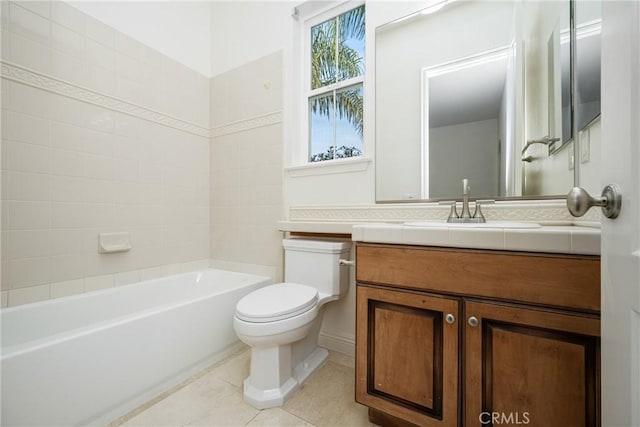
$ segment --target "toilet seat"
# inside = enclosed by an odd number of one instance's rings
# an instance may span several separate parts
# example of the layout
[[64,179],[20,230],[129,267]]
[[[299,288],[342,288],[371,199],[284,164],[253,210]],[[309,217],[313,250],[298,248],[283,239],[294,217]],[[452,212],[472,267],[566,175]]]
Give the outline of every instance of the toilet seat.
[[236,307],[236,317],[241,320],[254,323],[267,323],[291,318],[306,312],[310,310],[318,304],[318,290],[310,286],[293,283],[282,283],[264,287],[254,291],[242,298],[238,303]]

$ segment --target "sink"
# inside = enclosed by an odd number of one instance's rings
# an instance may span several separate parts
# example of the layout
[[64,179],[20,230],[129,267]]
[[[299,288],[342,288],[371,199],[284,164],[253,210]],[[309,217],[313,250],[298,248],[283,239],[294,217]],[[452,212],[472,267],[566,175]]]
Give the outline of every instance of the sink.
[[425,221],[421,222],[405,222],[403,226],[412,227],[430,227],[453,228],[498,228],[521,229],[532,229],[541,228],[541,225],[533,222],[519,222],[497,221],[492,221],[484,223],[450,223],[442,221]]

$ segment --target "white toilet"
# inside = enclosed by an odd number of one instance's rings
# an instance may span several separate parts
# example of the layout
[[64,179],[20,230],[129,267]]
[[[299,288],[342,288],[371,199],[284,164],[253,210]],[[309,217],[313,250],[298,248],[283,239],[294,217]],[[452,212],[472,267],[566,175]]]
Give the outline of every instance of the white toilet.
[[292,239],[283,239],[285,253],[285,283],[271,285],[252,292],[238,302],[234,319],[234,328],[240,340],[252,347],[250,374],[244,381],[244,398],[246,402],[259,409],[281,406],[285,401],[328,356],[327,350],[319,347],[317,343],[325,304],[338,299],[347,292],[349,284],[349,268],[339,264],[339,259],[348,257],[351,245],[349,241]]

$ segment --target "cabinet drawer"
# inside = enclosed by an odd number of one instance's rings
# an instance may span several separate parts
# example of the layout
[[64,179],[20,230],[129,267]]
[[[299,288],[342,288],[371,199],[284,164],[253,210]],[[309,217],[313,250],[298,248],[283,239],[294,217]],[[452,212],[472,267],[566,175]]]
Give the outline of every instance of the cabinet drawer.
[[395,245],[357,244],[356,278],[358,282],[383,284],[391,286],[459,295],[468,295],[523,302],[590,312],[600,312],[600,257],[592,256],[563,255],[515,252],[403,246]]

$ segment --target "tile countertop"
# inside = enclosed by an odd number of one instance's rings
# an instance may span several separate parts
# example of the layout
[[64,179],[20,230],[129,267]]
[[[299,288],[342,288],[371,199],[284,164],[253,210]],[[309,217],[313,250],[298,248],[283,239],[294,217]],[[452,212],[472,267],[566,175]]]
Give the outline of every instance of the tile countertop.
[[506,250],[536,252],[596,255],[600,255],[600,240],[601,232],[599,228],[565,225],[523,229],[498,227],[494,228],[465,228],[441,226],[433,227],[422,227],[406,226],[402,224],[379,224],[361,224],[352,226],[352,240],[362,242],[452,247],[482,249]]

